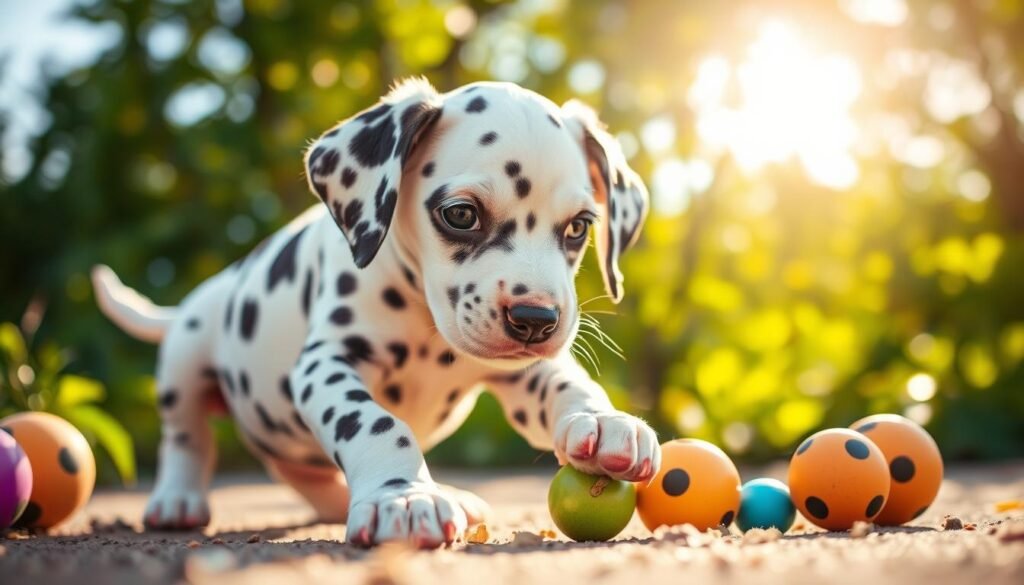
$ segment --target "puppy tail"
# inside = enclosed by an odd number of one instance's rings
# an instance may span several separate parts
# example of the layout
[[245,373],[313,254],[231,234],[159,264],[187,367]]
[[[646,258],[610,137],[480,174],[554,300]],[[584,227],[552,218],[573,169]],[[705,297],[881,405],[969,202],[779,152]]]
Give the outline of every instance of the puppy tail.
[[176,315],[175,309],[156,305],[149,299],[123,284],[111,268],[105,265],[97,265],[93,267],[91,275],[97,303],[104,314],[128,334],[140,340],[159,344]]

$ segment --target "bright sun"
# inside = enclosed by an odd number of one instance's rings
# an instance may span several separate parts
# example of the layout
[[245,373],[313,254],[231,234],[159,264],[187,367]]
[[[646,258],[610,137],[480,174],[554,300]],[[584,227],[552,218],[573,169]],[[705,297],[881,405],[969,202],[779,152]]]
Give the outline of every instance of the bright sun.
[[[713,150],[728,151],[744,171],[755,171],[769,164],[797,158],[813,182],[840,190],[854,185],[860,172],[851,151],[858,132],[849,110],[861,91],[861,74],[854,61],[843,55],[823,53],[810,47],[790,23],[774,20],[763,23],[741,62],[734,65],[722,56],[712,55],[702,61],[688,100],[697,113],[697,131],[704,144]],[[738,90],[734,99],[728,100],[730,82]]]

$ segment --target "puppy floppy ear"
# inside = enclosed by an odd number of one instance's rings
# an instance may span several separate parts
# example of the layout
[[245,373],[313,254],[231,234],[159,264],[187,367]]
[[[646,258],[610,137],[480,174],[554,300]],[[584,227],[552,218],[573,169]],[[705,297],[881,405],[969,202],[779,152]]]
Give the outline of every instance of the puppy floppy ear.
[[600,266],[606,289],[614,303],[618,303],[623,296],[622,275],[618,265],[619,256],[636,242],[649,208],[649,197],[646,187],[635,172],[629,167],[618,143],[605,129],[592,109],[578,101],[571,100],[562,106],[562,115],[568,129],[575,135],[586,155],[589,174],[594,191],[594,196],[602,215],[602,223],[597,226],[595,237],[596,248],[600,258]]
[[418,79],[405,81],[397,86],[374,106],[340,123],[317,139],[305,153],[305,169],[310,188],[325,204],[350,245],[355,263],[360,269],[369,264],[384,241],[394,213],[404,166],[416,146],[441,115],[441,97],[427,81]]

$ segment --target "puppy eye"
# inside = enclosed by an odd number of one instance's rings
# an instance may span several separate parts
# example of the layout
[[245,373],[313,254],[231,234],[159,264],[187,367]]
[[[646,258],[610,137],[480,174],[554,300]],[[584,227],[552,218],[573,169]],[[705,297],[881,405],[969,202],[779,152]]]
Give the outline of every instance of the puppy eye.
[[480,223],[476,209],[473,205],[466,203],[458,203],[447,206],[441,209],[440,213],[443,220],[447,226],[455,230],[462,231],[466,231],[475,230],[480,228]]
[[590,226],[590,222],[582,218],[576,218],[567,225],[565,232],[565,237],[569,240],[574,241],[578,241],[586,238]]

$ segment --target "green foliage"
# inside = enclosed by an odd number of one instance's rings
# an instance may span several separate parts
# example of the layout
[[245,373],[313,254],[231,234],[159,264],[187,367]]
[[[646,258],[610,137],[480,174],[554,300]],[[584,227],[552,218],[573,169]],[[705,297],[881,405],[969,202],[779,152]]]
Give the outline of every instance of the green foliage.
[[43,411],[52,413],[67,420],[80,430],[93,447],[101,446],[123,483],[133,486],[136,478],[136,466],[133,440],[122,424],[102,408],[106,393],[103,384],[92,379],[64,372],[70,356],[51,343],[42,343],[34,354],[30,353],[22,332],[14,323],[4,322],[0,324],[0,418],[22,411]]
[[[48,80],[44,101],[53,123],[32,143],[33,165],[3,188],[0,319],[15,320],[35,298],[48,303],[39,338],[76,351],[74,371],[105,382],[110,391],[103,405],[139,440],[141,457],[151,457],[157,426],[151,403],[153,350],[125,338],[95,310],[86,274],[91,264],[104,261],[157,302],[171,305],[314,201],[301,180],[300,154],[310,138],[376,99],[399,76],[424,75],[444,90],[478,79],[510,78],[559,102],[577,96],[592,104],[628,148],[633,166],[653,188],[656,206],[637,249],[624,256],[626,300],[617,307],[604,301],[592,254],[579,280],[580,301],[627,356],[625,362],[588,335],[599,361],[600,378],[617,404],[647,416],[665,435],[709,438],[738,456],[757,459],[784,455],[802,436],[823,425],[847,425],[862,414],[895,410],[925,421],[948,457],[1004,457],[1024,454],[1024,273],[1024,183],[1019,180],[1024,158],[1024,95],[1013,81],[1024,71],[1024,7],[1016,0],[987,3],[906,3],[909,13],[897,23],[879,24],[849,8],[857,3],[813,0],[716,2],[594,1],[525,2],[382,0],[357,2],[97,0],[73,11],[77,21],[114,24],[120,39],[91,66]],[[461,431],[435,455],[444,462],[530,462],[537,456],[498,422],[500,410],[485,400],[466,427],[486,434],[490,456],[466,459],[477,434]],[[815,47],[771,70],[762,64],[772,52],[755,50],[772,18],[788,21]],[[146,39],[157,24],[182,27],[186,41],[180,52],[158,53]],[[212,100],[210,111],[194,120],[176,116],[175,103],[189,87]],[[122,444],[110,431],[95,434],[102,444]]]

